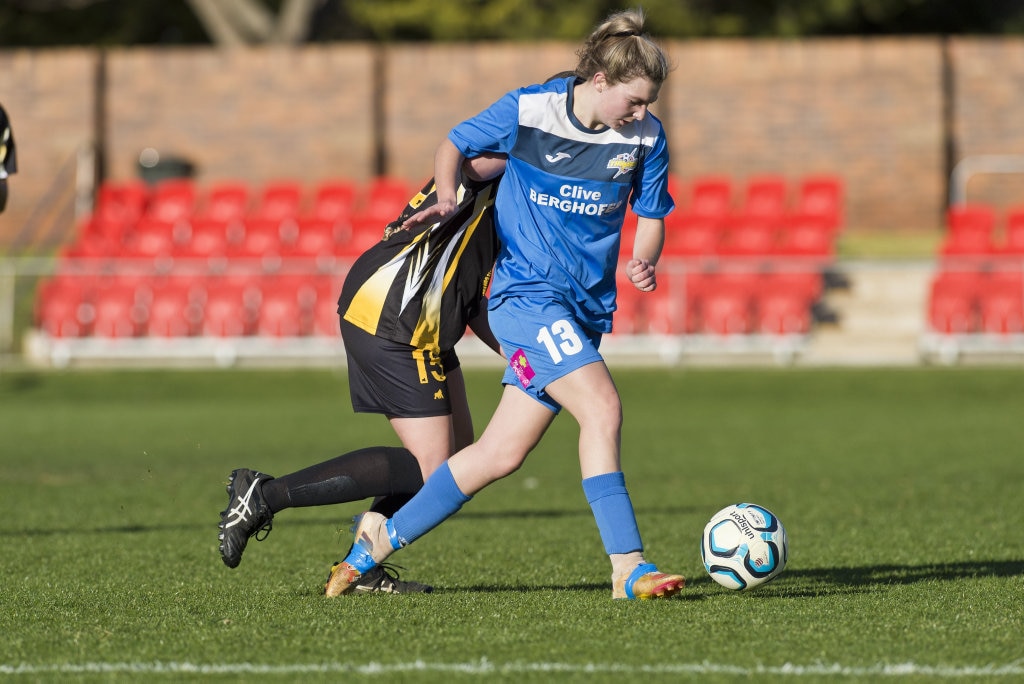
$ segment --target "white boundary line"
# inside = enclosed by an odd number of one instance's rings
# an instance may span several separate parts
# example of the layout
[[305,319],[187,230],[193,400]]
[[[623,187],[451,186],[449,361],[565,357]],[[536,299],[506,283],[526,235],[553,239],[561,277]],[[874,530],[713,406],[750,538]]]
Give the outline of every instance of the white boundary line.
[[608,663],[579,664],[567,663],[492,662],[486,659],[463,663],[440,663],[418,660],[406,663],[324,663],[273,665],[244,663],[207,664],[164,662],[134,662],[0,665],[0,675],[87,674],[198,674],[202,675],[237,674],[289,675],[335,673],[378,675],[412,672],[446,672],[464,674],[567,673],[604,674],[722,674],[742,676],[764,675],[798,677],[809,676],[883,677],[923,676],[949,678],[986,677],[1024,677],[1024,658],[1007,664],[975,666],[922,665],[913,662],[864,666],[847,666],[836,663],[790,664],[775,666],[738,666],[706,662],[650,665],[631,665]]

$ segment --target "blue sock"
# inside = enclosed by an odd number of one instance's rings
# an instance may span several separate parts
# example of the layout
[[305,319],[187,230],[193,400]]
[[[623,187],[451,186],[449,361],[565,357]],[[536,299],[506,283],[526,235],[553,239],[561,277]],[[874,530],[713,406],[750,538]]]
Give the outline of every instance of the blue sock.
[[582,481],[583,490],[592,509],[606,553],[612,555],[644,550],[631,501],[625,485],[624,474],[620,471],[587,478]]
[[389,533],[404,546],[414,541],[425,534],[458,511],[471,497],[464,494],[458,487],[446,462],[435,471],[416,495],[400,509],[396,512],[389,522]]

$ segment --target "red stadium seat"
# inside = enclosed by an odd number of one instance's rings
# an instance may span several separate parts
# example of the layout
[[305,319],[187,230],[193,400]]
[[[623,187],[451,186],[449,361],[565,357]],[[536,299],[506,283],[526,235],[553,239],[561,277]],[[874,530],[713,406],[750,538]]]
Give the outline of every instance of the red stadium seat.
[[[278,301],[286,302],[290,308],[293,302],[297,307],[299,326],[298,334],[305,335],[310,333],[314,308],[319,296],[318,286],[322,286],[324,279],[312,277],[306,274],[287,274],[264,279],[261,289],[262,293],[261,308],[261,319],[268,302]],[[328,297],[335,300],[338,296],[333,293]]]
[[664,282],[664,278],[659,277],[659,287],[652,292],[644,293],[642,300],[646,333],[673,335],[696,331],[695,311],[688,306],[688,300],[680,292],[676,292]]
[[194,213],[197,193],[195,182],[188,178],[165,179],[156,184],[152,190],[146,213],[150,217],[172,223],[186,219]]
[[673,220],[666,219],[666,238],[663,253],[667,256],[698,257],[708,257],[717,253],[720,238],[722,231],[714,219],[678,216],[673,212],[668,218],[675,216]]
[[996,214],[994,208],[988,205],[979,203],[962,203],[950,206],[946,213],[946,226],[948,232],[955,233],[964,231],[989,235],[993,234],[996,223]]
[[966,229],[947,233],[939,249],[941,255],[948,257],[985,257],[991,255],[995,250],[991,234]]
[[930,287],[930,296],[933,298],[937,296],[953,296],[973,301],[977,299],[983,285],[984,275],[978,271],[966,269],[964,270],[941,270],[933,277]]
[[301,217],[297,220],[295,239],[285,246],[281,254],[291,257],[325,259],[332,259],[338,250],[337,228],[334,222],[313,217]]
[[226,222],[241,221],[248,212],[251,192],[249,185],[241,181],[224,180],[211,184],[207,189],[203,203],[199,210],[199,215],[212,219]]
[[1000,335],[1024,333],[1024,299],[1019,294],[997,293],[985,297],[980,300],[980,326],[981,332]]
[[674,243],[670,248],[672,253],[682,255],[703,256],[710,245],[712,230],[721,231],[725,229],[732,210],[732,184],[729,178],[721,176],[701,176],[691,181],[686,198],[676,198],[678,207],[666,217],[666,227],[667,239]]
[[799,182],[794,203],[793,216],[817,219],[823,223],[829,230],[834,232],[840,229],[843,223],[843,181],[837,176],[826,174],[813,174],[805,177]]
[[220,282],[220,279],[214,279],[207,285],[203,306],[203,315],[200,330],[202,335],[216,337],[234,337],[250,335],[254,332],[256,316],[260,298],[258,287],[254,283],[241,280],[234,282]]
[[339,244],[339,255],[347,257],[357,257],[381,240],[386,223],[375,217],[366,215],[361,215],[354,218],[351,228],[351,233],[348,239]]
[[974,271],[941,271],[933,278],[929,291],[927,316],[930,327],[937,332],[945,334],[964,334],[977,332],[977,304],[983,276]]
[[717,335],[742,335],[750,333],[752,328],[750,297],[745,293],[738,291],[725,289],[712,291],[702,297],[700,304],[702,332]]
[[81,259],[104,261],[108,260],[119,255],[123,246],[119,239],[115,240],[85,230],[69,245],[61,248],[60,254],[63,259],[68,259],[83,260]]
[[773,221],[781,218],[788,211],[788,188],[786,179],[778,175],[762,175],[751,177],[747,180],[740,212],[744,215]]
[[775,252],[776,242],[776,224],[771,220],[759,217],[742,215],[731,217],[728,222],[728,229],[722,237],[717,247],[718,254],[725,256],[749,256],[768,255]]
[[229,224],[222,220],[203,217],[193,217],[190,222],[190,230],[188,238],[178,246],[176,253],[179,257],[208,259],[214,257],[222,257],[227,254],[229,246]]
[[932,296],[929,302],[928,315],[928,321],[931,328],[937,332],[945,334],[964,334],[974,332],[976,328],[976,316],[974,307],[971,301],[963,297],[942,294]]
[[311,334],[320,337],[340,338],[340,320],[337,311],[337,295],[333,297],[318,296],[314,308]]
[[756,331],[763,334],[774,335],[807,334],[811,327],[811,313],[805,298],[799,294],[780,292],[765,291],[758,294],[755,299],[755,304],[757,319]]
[[114,338],[125,338],[136,337],[141,333],[145,314],[136,286],[130,283],[114,282],[99,286],[96,291],[94,305],[95,310],[92,334],[97,337]]
[[1005,233],[1001,251],[1007,255],[1016,256],[1024,256],[1024,207],[1015,207],[1006,212],[1005,229]]
[[301,294],[290,288],[276,288],[264,290],[260,306],[257,327],[257,334],[272,337],[292,337],[308,334],[310,327],[307,322],[307,311],[303,305]]
[[170,257],[176,250],[176,222],[169,222],[149,216],[140,219],[126,239],[121,252],[123,256],[134,258],[145,258]]
[[835,233],[830,227],[830,220],[810,215],[788,216],[781,224],[774,253],[778,256],[787,257],[804,257],[831,260],[835,254]]
[[616,302],[617,308],[613,315],[613,334],[620,335],[636,334],[643,332],[642,307],[641,298],[644,294],[635,288],[627,276],[624,269],[620,266],[616,271],[616,279],[617,291]]
[[152,298],[147,307],[146,326],[147,335],[155,337],[188,337],[198,333],[202,317],[202,299],[206,294],[194,281],[187,279],[171,279],[154,284]]
[[57,338],[86,336],[90,333],[94,315],[89,286],[84,278],[58,276],[42,283],[36,298],[35,319],[37,328],[49,335]]
[[280,220],[255,217],[248,217],[242,225],[242,234],[240,240],[229,248],[230,254],[240,257],[254,257],[258,258],[270,255],[280,254],[283,245],[282,232],[282,224]]
[[252,216],[260,219],[281,221],[298,217],[301,213],[304,194],[304,190],[300,182],[284,179],[266,183],[259,193],[255,205],[252,210]]
[[348,222],[353,215],[357,194],[356,184],[350,181],[338,179],[321,182],[315,189],[311,211],[311,215],[315,218],[335,222]]
[[760,292],[795,297],[802,301],[807,309],[822,296],[824,289],[824,282],[822,276],[818,273],[813,271],[785,270],[762,274]]
[[984,257],[991,254],[995,251],[994,235],[996,222],[994,208],[981,204],[959,204],[949,207],[946,213],[946,234],[938,252],[945,257]]
[[698,216],[716,218],[725,218],[732,210],[732,181],[728,177],[720,176],[703,176],[694,179],[691,184],[690,200],[685,209],[686,213]]
[[111,227],[112,237],[119,237],[121,233],[130,229],[145,213],[149,197],[149,188],[141,181],[114,181],[106,180],[101,183],[97,191],[93,215],[94,219],[101,224]]
[[390,177],[377,177],[371,181],[365,190],[361,204],[358,208],[358,214],[372,220],[378,221],[382,227],[387,223],[394,220],[406,206],[412,194],[411,186],[403,180]]

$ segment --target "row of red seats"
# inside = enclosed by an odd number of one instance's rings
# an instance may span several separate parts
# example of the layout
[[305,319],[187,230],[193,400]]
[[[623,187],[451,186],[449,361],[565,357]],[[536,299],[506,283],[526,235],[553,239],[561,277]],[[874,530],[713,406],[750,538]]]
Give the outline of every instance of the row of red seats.
[[226,222],[238,221],[248,218],[270,221],[281,221],[304,216],[331,221],[345,221],[354,216],[371,217],[379,222],[392,220],[407,202],[413,190],[409,183],[396,178],[378,177],[363,186],[346,179],[325,180],[308,188],[301,182],[289,179],[276,180],[260,185],[234,180],[222,180],[203,185],[190,178],[167,179],[151,187],[140,181],[107,181],[99,186],[93,217],[103,232],[114,238],[120,238],[142,219],[168,223],[204,219]]
[[253,276],[246,274],[218,276],[87,276],[65,274],[55,276],[41,285],[36,301],[36,328],[54,338],[98,337],[107,338],[210,336],[215,337],[258,336],[281,337],[310,336],[339,337],[336,303],[340,285],[336,278],[325,276]]
[[963,203],[954,205],[947,209],[945,220],[945,235],[938,251],[942,257],[987,259],[999,256],[1024,257],[1024,205],[1012,207],[1003,212],[986,203]]
[[224,181],[203,186],[190,179],[168,179],[151,188],[139,181],[102,183],[97,194],[95,210],[79,224],[73,241],[63,252],[71,258],[158,258],[265,257],[269,252],[298,257],[336,256],[355,257],[380,238],[384,225],[395,218],[408,201],[412,190],[406,182],[380,177],[362,188],[346,180],[328,180],[308,190],[297,181],[279,180],[254,189],[244,182]]
[[72,243],[63,249],[61,256],[70,259],[110,260],[115,259],[147,260],[162,263],[174,259],[191,260],[266,259],[270,258],[315,259],[354,259],[380,239],[386,222],[371,219],[344,225],[330,220],[312,216],[302,216],[281,222],[271,219],[252,217],[231,221],[202,217],[174,223],[144,218],[119,239],[115,240],[97,230],[94,222],[86,221]]
[[[385,222],[392,219],[418,187],[400,179],[380,177],[361,187],[352,181],[338,179],[325,181],[308,188],[296,180],[276,180],[257,187],[242,181],[221,181],[202,186],[191,179],[167,179],[151,188],[141,181],[105,182],[98,189],[94,218],[108,231],[126,230],[143,218],[171,223],[198,217],[224,221],[239,220],[247,217],[278,221],[306,216],[336,221],[357,215],[369,216]],[[728,176],[714,175],[697,176],[688,181],[674,175],[670,177],[670,191],[679,207],[675,215],[682,221],[691,218],[718,219],[734,215],[774,220],[785,217],[815,218],[824,221],[830,230],[837,230],[843,223],[843,184],[839,177],[826,174],[809,175],[793,181],[779,174],[763,174],[749,177],[741,182]]]
[[728,176],[710,175],[697,177],[687,184],[674,177],[670,179],[670,192],[676,200],[679,209],[667,221],[684,223],[705,220],[728,222],[733,217],[771,221],[800,220],[820,222],[824,229],[837,232],[843,224],[844,187],[841,177],[829,174],[812,174],[793,180],[778,174],[762,174],[748,177],[743,181],[737,181]]
[[[150,189],[140,182],[104,183],[98,193],[95,212],[80,224],[75,241],[65,252],[72,257],[126,256],[136,258],[157,257],[262,256],[268,252],[299,256],[357,255],[379,238],[383,226],[398,214],[413,191],[408,182],[379,177],[362,189],[343,179],[323,182],[307,192],[299,182],[280,180],[255,189],[239,181],[222,181],[202,188],[190,179],[167,179]],[[836,176],[808,176],[794,183],[776,174],[749,177],[742,185],[725,176],[703,176],[686,183],[674,175],[669,186],[679,206],[667,219],[666,254],[683,256],[732,256],[762,254],[831,256],[837,232],[842,224],[842,182]],[[636,217],[631,216],[624,230],[623,248],[629,250]]]
[[1020,262],[1003,264],[996,268],[951,270],[947,268],[940,269],[931,281],[928,295],[927,316],[929,327],[935,332],[946,335],[960,335],[983,334],[1003,335],[1024,333],[1024,272]]
[[[758,175],[738,184],[726,176],[700,176],[685,186],[676,178],[669,186],[678,206],[666,219],[665,255],[689,258],[728,257],[803,257],[827,260],[834,258],[837,239],[843,224],[843,183],[839,177],[828,175],[807,176],[794,183],[779,175]],[[631,216],[624,229],[622,251],[631,251],[637,217]]]
[[614,323],[614,333],[639,334],[774,335],[801,335],[809,333],[814,323],[813,310],[824,290],[823,275],[813,270],[785,270],[758,272],[720,269],[704,272],[689,272],[682,276],[663,275],[659,277],[659,287],[651,293],[640,293],[620,276],[618,306]]
[[[85,275],[62,273],[42,282],[36,301],[36,328],[55,338],[97,337],[110,338],[141,337],[226,337],[259,335],[275,337],[338,336],[336,301],[341,282],[337,276],[272,275],[229,272],[221,275]],[[624,282],[620,284],[619,307],[614,320],[615,334],[806,334],[813,324],[812,309],[823,290],[822,276],[816,272],[732,272],[723,270],[662,276],[658,290],[643,294]]]
[[955,204],[948,208],[945,215],[945,233],[938,249],[939,269],[931,280],[927,300],[927,322],[931,330],[943,335],[1003,335],[1024,333],[1024,205],[1003,210],[988,204],[976,202]]

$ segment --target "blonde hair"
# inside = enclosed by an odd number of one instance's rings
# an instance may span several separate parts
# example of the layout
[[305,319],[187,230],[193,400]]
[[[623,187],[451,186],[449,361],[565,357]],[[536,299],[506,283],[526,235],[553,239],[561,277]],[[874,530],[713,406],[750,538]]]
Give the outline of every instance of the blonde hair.
[[634,9],[614,13],[595,29],[577,52],[578,61],[575,72],[578,77],[588,81],[595,73],[603,72],[611,85],[630,81],[638,77],[644,77],[659,87],[667,77],[670,69],[667,57],[661,47],[656,44],[645,31],[646,18],[642,10]]

